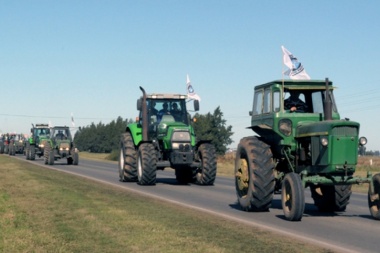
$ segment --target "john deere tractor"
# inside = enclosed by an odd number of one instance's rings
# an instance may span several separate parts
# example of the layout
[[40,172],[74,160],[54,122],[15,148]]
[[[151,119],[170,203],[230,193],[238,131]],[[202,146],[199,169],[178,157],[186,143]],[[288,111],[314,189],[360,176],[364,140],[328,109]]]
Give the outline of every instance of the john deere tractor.
[[380,202],[379,198],[380,188],[380,174],[373,176],[368,172],[366,177],[354,176],[357,163],[359,147],[365,145],[367,141],[365,137],[359,137],[359,123],[340,118],[334,99],[333,92],[334,88],[331,81],[325,80],[279,80],[255,86],[254,93],[253,111],[250,112],[251,118],[251,129],[258,135],[241,138],[237,150],[235,164],[235,183],[238,202],[242,209],[246,211],[267,211],[271,205],[274,193],[281,193],[282,208],[286,219],[292,221],[298,221],[302,219],[305,205],[304,188],[309,187],[315,204],[320,211],[337,212],[345,211],[351,195],[351,185],[356,184],[369,183],[368,203],[371,215],[376,219],[380,219]]
[[36,154],[39,158],[44,155],[44,150],[45,146],[50,134],[50,129],[48,125],[49,124],[35,124],[37,125],[32,124],[31,133],[31,134],[26,144],[25,151],[27,161],[28,160],[35,160]]
[[79,161],[79,154],[77,149],[74,144],[69,127],[65,126],[56,126],[50,129],[50,134],[45,146],[44,151],[44,160],[45,164],[54,165],[55,160],[62,159],[67,159],[67,164],[72,165],[78,165]]
[[[194,130],[190,123],[191,120],[187,110],[187,95],[171,94],[147,94],[141,86],[140,88],[143,94],[137,101],[137,108],[139,115],[137,122],[130,124],[126,127],[126,132],[122,134],[120,143],[119,166],[119,173],[120,181],[136,181],[141,185],[156,185],[156,171],[170,167],[174,169],[177,181],[180,183],[195,183],[201,185],[213,185],[215,180],[217,167],[215,149],[213,145],[207,140],[196,140]],[[194,110],[199,111],[199,101],[194,99]]]

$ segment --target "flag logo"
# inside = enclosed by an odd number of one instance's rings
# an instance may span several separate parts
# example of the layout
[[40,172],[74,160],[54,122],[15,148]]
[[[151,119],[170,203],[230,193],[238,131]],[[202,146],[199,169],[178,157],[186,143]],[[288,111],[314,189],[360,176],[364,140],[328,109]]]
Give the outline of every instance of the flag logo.
[[297,80],[306,79],[310,79],[310,78],[303,66],[295,56],[283,46],[282,45],[283,57],[283,62],[286,67],[288,67],[288,70],[283,73],[288,76],[292,79],[299,79]]
[[190,79],[188,74],[187,76],[187,83],[186,81],[187,89],[187,95],[189,99],[197,100],[199,101],[201,100],[198,94],[196,94],[191,84]]

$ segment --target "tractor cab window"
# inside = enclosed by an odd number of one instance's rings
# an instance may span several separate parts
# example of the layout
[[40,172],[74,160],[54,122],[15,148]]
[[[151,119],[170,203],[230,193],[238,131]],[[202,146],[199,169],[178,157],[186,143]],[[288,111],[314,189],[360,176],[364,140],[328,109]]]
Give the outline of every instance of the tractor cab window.
[[263,104],[263,90],[259,90],[255,92],[254,97],[254,101],[252,114],[253,116],[257,115],[262,114]]
[[280,91],[274,91],[273,94],[273,108],[274,110],[272,111],[276,112],[279,112],[280,110],[281,101],[280,98]]
[[[285,90],[284,109],[288,112],[314,113],[324,113],[323,106],[323,102],[325,98],[325,90]],[[332,92],[331,90],[329,93],[332,102],[332,106],[333,112],[337,112],[337,110]]]

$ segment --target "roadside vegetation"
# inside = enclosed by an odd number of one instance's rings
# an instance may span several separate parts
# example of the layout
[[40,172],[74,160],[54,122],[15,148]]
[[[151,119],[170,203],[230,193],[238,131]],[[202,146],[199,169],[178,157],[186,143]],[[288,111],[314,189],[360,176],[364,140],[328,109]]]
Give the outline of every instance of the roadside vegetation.
[[278,252],[332,252],[324,249],[256,228],[249,227],[207,214],[137,195],[117,187],[102,184],[35,165],[6,156],[0,154],[0,252]]

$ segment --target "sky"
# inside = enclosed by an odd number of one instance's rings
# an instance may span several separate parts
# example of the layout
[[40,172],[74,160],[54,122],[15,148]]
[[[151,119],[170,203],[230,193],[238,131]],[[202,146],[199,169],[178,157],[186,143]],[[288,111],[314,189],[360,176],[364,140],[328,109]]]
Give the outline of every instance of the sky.
[[201,97],[199,114],[213,113],[216,108],[220,107],[227,126],[232,126],[232,148],[236,148],[241,138],[256,134],[247,128],[250,124],[249,112],[253,106],[253,86],[283,78],[282,45],[298,58],[311,78],[321,80],[328,78],[336,85],[335,98],[340,116],[361,123],[360,135],[368,138],[367,150],[380,150],[379,117],[380,99],[380,49],[380,19],[379,15],[380,1],[326,0],[317,1],[193,0],[138,0],[63,0],[0,0],[0,132],[28,133],[32,123],[50,123],[54,125],[72,125],[71,114],[77,127],[100,123],[107,124],[119,117],[132,120],[137,116],[136,101],[141,95],[140,85],[149,93],[186,93],[186,75],[189,75],[194,90]]

